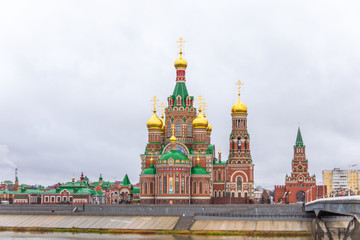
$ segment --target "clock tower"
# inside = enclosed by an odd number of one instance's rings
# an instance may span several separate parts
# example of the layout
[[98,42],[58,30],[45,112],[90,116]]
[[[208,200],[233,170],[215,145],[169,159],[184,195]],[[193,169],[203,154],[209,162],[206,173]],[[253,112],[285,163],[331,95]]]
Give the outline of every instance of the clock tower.
[[324,196],[324,193],[319,193],[319,186],[316,186],[316,179],[315,175],[311,176],[308,171],[308,161],[306,158],[306,149],[302,137],[301,132],[299,126],[295,143],[293,147],[294,152],[294,156],[291,163],[292,171],[290,175],[286,175],[285,180],[285,186],[275,186],[275,203],[296,203],[305,202],[305,200],[312,200],[316,199],[319,194]]

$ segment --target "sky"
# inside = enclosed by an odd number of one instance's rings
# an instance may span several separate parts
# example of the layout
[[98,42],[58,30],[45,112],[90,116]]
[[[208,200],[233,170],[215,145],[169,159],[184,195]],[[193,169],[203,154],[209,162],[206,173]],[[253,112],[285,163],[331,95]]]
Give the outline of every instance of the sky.
[[250,148],[255,169],[255,183],[270,189],[285,182],[285,175],[290,173],[294,145],[299,121],[311,174],[316,174],[318,183],[322,181],[322,170],[330,170],[336,167],[348,169],[350,165],[358,164],[353,169],[360,169],[360,28],[359,1],[353,1],[191,1],[65,1],[4,1],[0,3],[0,181],[14,178],[14,168],[18,168],[20,183],[48,185],[70,181],[73,175],[78,179],[82,172],[95,182],[101,173],[106,181],[122,180],[127,172],[132,183],[138,182],[140,171],[140,154],[144,153],[147,140],[146,122],[152,115],[151,97],[156,96],[166,104],[166,98],[172,94],[175,84],[175,69],[173,64],[178,55],[178,40],[181,36],[185,39],[184,57],[187,61],[187,86],[189,94],[196,97],[201,93],[208,106],[207,117],[213,128],[212,143],[223,152],[222,159],[227,158],[231,128],[231,108],[237,99],[236,80],[244,81],[241,98],[248,108],[248,128],[251,138]]

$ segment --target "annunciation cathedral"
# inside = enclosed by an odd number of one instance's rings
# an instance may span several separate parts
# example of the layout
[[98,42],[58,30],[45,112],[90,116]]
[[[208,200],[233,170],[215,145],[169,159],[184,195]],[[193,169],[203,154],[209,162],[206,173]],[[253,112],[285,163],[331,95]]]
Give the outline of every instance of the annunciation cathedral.
[[156,106],[157,98],[153,98],[154,105],[153,114],[147,122],[148,134],[148,141],[144,154],[141,154],[140,197],[141,203],[158,204],[208,204],[231,203],[251,203],[254,199],[254,166],[250,152],[250,137],[247,130],[247,108],[240,98],[241,81],[237,83],[239,91],[237,102],[231,107],[232,129],[229,139],[230,144],[228,158],[223,162],[221,158],[221,151],[216,158],[215,146],[211,144],[211,137],[212,127],[208,121],[205,112],[206,106],[201,95],[197,98],[198,104],[198,110],[194,106],[194,97],[189,95],[186,85],[186,74],[187,62],[183,57],[182,47],[184,42],[180,37],[180,48],[179,57],[174,64],[176,71],[176,79],[174,91],[167,99],[167,106],[165,110],[165,117],[162,109],[161,119],[157,115]]

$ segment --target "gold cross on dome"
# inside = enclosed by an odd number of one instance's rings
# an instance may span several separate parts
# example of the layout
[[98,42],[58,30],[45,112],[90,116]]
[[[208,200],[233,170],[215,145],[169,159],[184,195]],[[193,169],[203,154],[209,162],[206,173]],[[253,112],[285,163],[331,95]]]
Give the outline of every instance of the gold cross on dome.
[[162,115],[164,114],[164,110],[165,106],[163,102],[161,102],[160,107]]
[[208,106],[205,102],[204,100],[201,105],[202,105],[202,110],[205,117],[205,112]]
[[199,107],[201,110],[202,104],[202,103],[204,100],[204,99],[200,94],[197,99],[194,100],[197,100],[199,103]]
[[242,85],[244,85],[244,83],[240,80],[238,80],[237,83],[234,84],[238,86],[237,89],[238,87],[238,94],[240,97],[240,90]]
[[156,105],[159,100],[159,98],[158,100],[156,96],[155,96],[149,101],[153,102],[154,110],[156,110]]
[[177,42],[179,44],[179,48],[181,52],[182,50],[183,45],[185,42],[181,36]]

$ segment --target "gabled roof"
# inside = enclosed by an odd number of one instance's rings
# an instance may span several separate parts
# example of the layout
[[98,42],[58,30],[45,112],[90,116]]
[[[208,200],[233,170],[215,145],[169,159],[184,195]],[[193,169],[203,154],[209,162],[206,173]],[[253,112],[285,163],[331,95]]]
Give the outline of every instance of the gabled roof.
[[132,185],[131,184],[127,174],[124,176],[124,178],[121,184],[121,185],[126,186]]
[[298,131],[295,145],[297,147],[303,147],[304,145],[303,146],[303,141],[300,129],[300,127],[298,127]]

